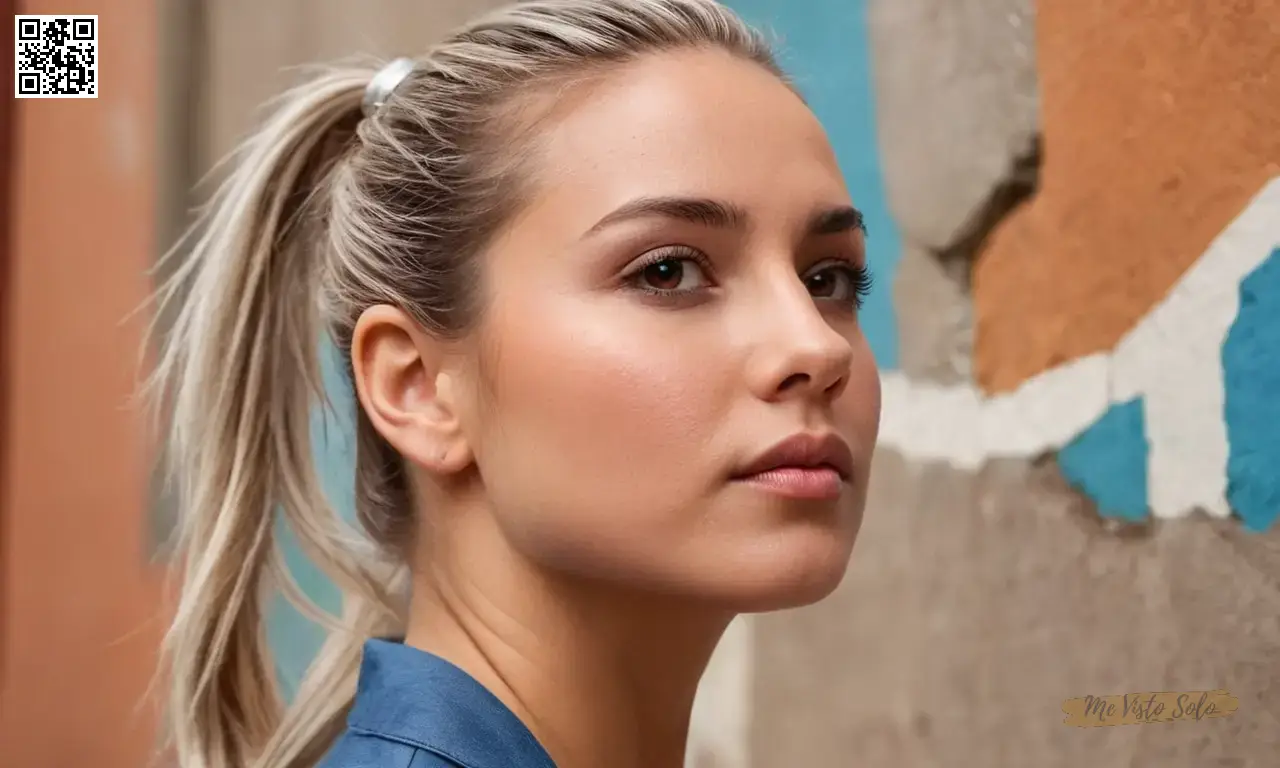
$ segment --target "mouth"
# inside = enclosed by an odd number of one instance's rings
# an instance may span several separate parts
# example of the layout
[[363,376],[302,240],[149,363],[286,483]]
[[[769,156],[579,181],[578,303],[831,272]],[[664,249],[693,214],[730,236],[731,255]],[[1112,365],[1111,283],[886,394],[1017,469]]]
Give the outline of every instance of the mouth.
[[800,433],[781,441],[760,455],[732,477],[735,481],[747,483],[782,496],[804,499],[834,499],[840,495],[853,474],[853,456],[848,444],[833,433],[818,434]]

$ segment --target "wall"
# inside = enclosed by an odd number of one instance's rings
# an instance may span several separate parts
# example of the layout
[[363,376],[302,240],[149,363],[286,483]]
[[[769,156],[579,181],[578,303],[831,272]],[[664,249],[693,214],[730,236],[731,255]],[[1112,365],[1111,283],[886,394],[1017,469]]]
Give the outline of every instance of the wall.
[[[1041,11],[1039,73],[1044,90],[1043,127],[1044,161],[1038,171],[1040,190],[1028,204],[1012,212],[993,233],[973,264],[972,311],[976,325],[975,372],[965,386],[942,389],[918,387],[923,376],[893,378],[894,409],[887,438],[911,454],[974,466],[987,456],[1023,456],[1061,447],[1064,472],[1110,516],[1130,520],[1183,517],[1199,509],[1218,519],[1235,513],[1251,530],[1266,530],[1280,513],[1280,478],[1266,469],[1280,463],[1280,443],[1259,428],[1269,407],[1261,393],[1275,387],[1280,361],[1266,343],[1275,331],[1240,291],[1275,295],[1274,268],[1264,266],[1276,244],[1280,172],[1276,64],[1273,2],[1224,6],[1170,1],[1133,3],[1121,13],[1105,3],[1047,4]],[[921,229],[936,221],[936,212],[903,200],[897,208]],[[924,181],[931,155],[921,154],[903,164],[904,177]],[[1031,416],[1040,403],[1059,402],[1075,392],[1071,404]]]
[[[148,762],[154,743],[155,711],[143,702],[165,621],[161,598],[162,572],[149,564],[147,481],[150,462],[137,413],[131,407],[142,340],[142,316],[126,317],[142,303],[148,292],[146,272],[154,259],[155,5],[148,0],[82,1],[76,10],[100,15],[103,91],[99,100],[15,101],[17,150],[5,330],[6,386],[0,579],[3,639],[0,650],[0,763],[6,766],[135,768]],[[28,13],[66,12],[66,4],[29,0],[22,5]]]
[[[0,105],[0,435],[7,435],[8,396],[7,391],[9,376],[8,323],[13,258],[12,249],[12,202],[14,183],[13,163],[15,154],[14,127],[15,116],[14,101],[6,99]],[[2,70],[0,76],[6,82],[14,77],[12,55],[17,41],[6,41],[0,54]],[[0,438],[0,494],[5,493],[8,466],[7,457],[8,446],[7,439]],[[7,507],[0,507],[0,553],[6,547]],[[6,571],[0,567],[0,618],[5,614],[4,598],[7,593],[5,586]],[[16,2],[5,0],[0,5],[0,16],[8,17],[16,12]],[[0,629],[0,655],[3,655],[4,632]],[[3,669],[0,667],[0,686],[3,686]]]

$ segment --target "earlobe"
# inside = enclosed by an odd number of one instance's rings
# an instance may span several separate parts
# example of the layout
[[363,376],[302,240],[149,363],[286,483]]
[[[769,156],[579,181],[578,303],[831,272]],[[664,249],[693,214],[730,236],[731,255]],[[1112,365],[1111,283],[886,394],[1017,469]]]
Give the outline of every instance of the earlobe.
[[455,429],[449,437],[442,439],[436,455],[434,464],[428,468],[441,474],[452,474],[462,471],[471,463],[472,457],[470,447],[460,429]]
[[472,461],[471,447],[464,431],[461,416],[463,412],[462,404],[458,398],[457,381],[453,373],[437,369],[434,386],[435,406],[440,417],[439,429],[443,432],[437,462],[437,471],[444,473],[453,473],[465,469]]
[[446,355],[443,343],[423,332],[407,313],[391,306],[374,306],[362,313],[354,328],[351,349],[354,385],[360,405],[379,434],[408,461],[432,472],[448,474],[464,469],[469,460],[470,452],[463,435],[449,376],[442,368]]

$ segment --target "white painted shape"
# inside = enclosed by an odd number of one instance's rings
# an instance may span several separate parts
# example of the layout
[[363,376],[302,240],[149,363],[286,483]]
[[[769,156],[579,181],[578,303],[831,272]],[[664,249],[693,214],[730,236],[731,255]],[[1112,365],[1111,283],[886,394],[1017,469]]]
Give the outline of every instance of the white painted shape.
[[982,441],[986,454],[993,458],[1006,457],[1034,456],[1043,452],[1044,435],[1042,430],[1037,430],[1038,419],[1027,418],[1025,402],[1016,396],[1017,392],[991,397],[983,406],[984,412]]
[[713,753],[716,766],[726,768],[749,768],[749,741],[751,722],[751,688],[753,653],[753,637],[750,616],[738,616],[727,628],[711,659],[700,683],[694,702],[686,751],[686,767],[693,768],[698,754]]
[[979,398],[974,388],[966,386],[946,387],[927,382],[914,382],[899,372],[891,372],[881,376],[882,406],[879,442],[921,461],[945,461],[966,467],[981,451],[980,434],[973,426],[979,422],[978,408]]
[[1160,364],[1161,350],[1178,341],[1167,336],[1168,328],[1155,323],[1144,324],[1140,323],[1119,340],[1112,354],[1111,376],[1109,399],[1115,403],[1124,403],[1142,396],[1154,379],[1160,375]]
[[1060,448],[1102,416],[1109,404],[1110,359],[1106,354],[1092,354],[1069,362],[1033,377],[1015,392],[1018,404],[1013,417],[1025,420],[1035,433],[1037,440],[1035,454]]
[[927,424],[922,425],[922,436],[931,436],[937,444],[933,454],[939,458],[949,454],[957,467],[972,471],[980,468],[986,459],[983,449],[982,400],[980,393],[972,387],[948,387],[936,389],[933,394],[935,411]]
[[879,442],[920,461],[945,461],[961,469],[976,470],[990,458],[1028,456],[1055,449],[1099,418],[1107,407],[1108,356],[1090,355],[1033,377],[1013,392],[986,399],[970,385],[945,386],[913,381],[896,371],[882,375],[882,417]]
[[1223,401],[1221,366],[1205,359],[1201,348],[1183,347],[1163,356],[1159,361],[1164,376],[1153,381],[1144,394],[1144,408],[1149,451],[1147,480],[1148,502],[1154,516],[1160,518],[1183,517],[1199,506],[1215,514],[1230,514],[1224,505],[1228,446],[1222,407]]

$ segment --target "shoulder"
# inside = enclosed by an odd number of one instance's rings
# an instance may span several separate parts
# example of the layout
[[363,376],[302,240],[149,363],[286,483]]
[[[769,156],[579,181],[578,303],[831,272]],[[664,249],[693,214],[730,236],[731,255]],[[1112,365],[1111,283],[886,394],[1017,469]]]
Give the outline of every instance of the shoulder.
[[464,768],[466,767],[415,746],[370,735],[364,735],[348,731],[344,734],[316,768]]
[[554,762],[523,722],[499,699],[465,671],[440,657],[396,642],[372,640],[366,643],[356,695],[347,719],[347,729],[318,768],[472,768],[494,766],[505,768],[554,768]]
[[421,750],[415,750],[415,755],[408,768],[463,768],[461,764],[455,763],[437,755]]

